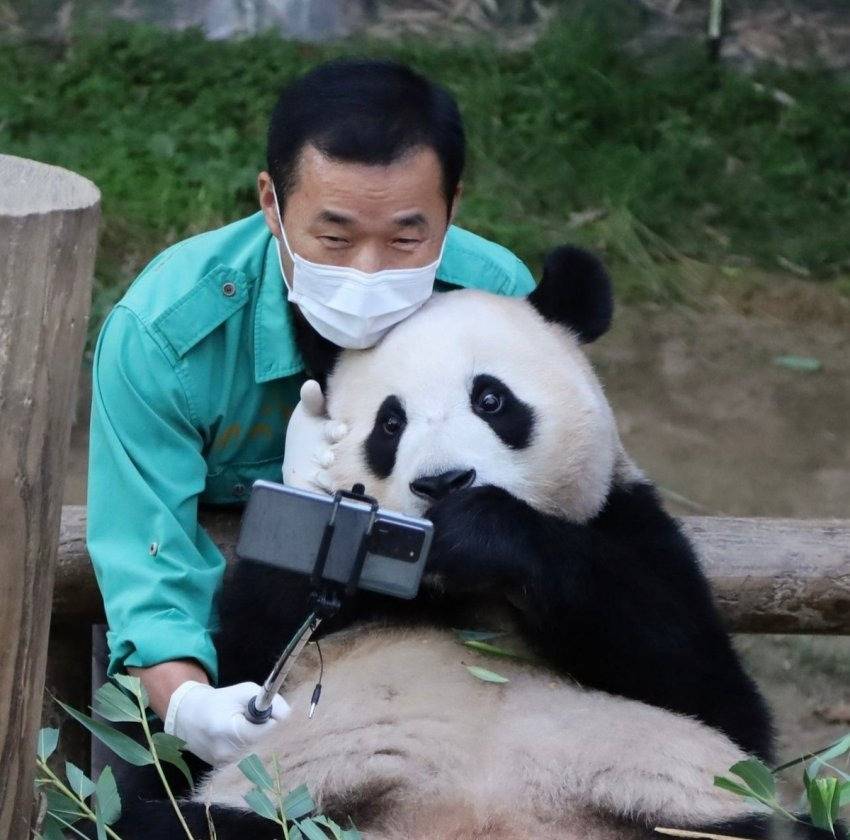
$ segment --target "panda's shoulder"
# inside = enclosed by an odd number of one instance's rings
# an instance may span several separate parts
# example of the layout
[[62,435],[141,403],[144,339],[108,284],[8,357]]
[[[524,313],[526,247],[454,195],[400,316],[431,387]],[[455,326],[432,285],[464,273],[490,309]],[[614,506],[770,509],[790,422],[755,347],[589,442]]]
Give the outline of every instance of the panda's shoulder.
[[644,479],[636,481],[615,482],[610,489],[603,508],[597,518],[597,524],[605,524],[613,528],[620,526],[633,527],[638,522],[654,518],[664,513],[662,502],[657,489],[650,481]]
[[533,287],[533,278],[524,263],[509,249],[468,230],[452,225],[448,232],[442,259],[437,271],[437,279],[445,283],[464,288],[474,288],[501,294],[527,294]]

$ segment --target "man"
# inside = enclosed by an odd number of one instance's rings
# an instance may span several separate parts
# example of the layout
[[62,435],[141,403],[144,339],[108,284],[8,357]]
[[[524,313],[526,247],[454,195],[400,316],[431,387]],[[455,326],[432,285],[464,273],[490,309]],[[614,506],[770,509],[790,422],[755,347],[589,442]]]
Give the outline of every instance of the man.
[[[249,725],[240,713],[259,686],[252,683],[214,688],[218,665],[211,635],[216,625],[214,598],[225,568],[223,557],[197,522],[198,503],[229,504],[242,502],[256,478],[279,480],[286,432],[285,477],[294,483],[327,490],[322,469],[333,456],[328,444],[346,431],[327,427],[320,387],[341,347],[368,347],[425,301],[434,288],[477,287],[504,294],[524,295],[534,287],[528,269],[506,249],[451,225],[460,199],[465,140],[457,105],[449,93],[401,65],[392,62],[349,60],[321,65],[283,90],[270,120],[266,170],[258,175],[260,213],[169,247],[146,267],[105,321],[94,357],[88,510],[88,545],[104,600],[109,626],[110,674],[125,670],[140,677],[166,730],[184,739],[192,752],[211,764],[225,763],[276,724]],[[289,709],[279,697],[273,717],[282,718]],[[301,403],[291,412],[307,379]]]

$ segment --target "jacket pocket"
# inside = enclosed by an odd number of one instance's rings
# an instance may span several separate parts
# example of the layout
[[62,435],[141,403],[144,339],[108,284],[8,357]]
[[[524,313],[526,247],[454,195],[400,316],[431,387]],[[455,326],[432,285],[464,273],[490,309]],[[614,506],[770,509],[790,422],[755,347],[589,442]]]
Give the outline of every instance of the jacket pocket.
[[210,504],[239,504],[247,501],[253,482],[260,479],[282,483],[282,469],[283,453],[277,456],[257,461],[229,463],[208,474],[205,489],[200,501]]

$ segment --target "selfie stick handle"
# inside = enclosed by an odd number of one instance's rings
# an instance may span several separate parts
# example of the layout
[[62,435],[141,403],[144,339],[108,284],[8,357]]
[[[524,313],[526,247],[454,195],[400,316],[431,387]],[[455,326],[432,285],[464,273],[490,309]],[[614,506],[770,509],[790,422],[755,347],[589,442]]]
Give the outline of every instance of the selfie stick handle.
[[[313,608],[281,654],[263,686],[261,692],[250,700],[244,715],[248,721],[261,725],[270,719],[273,699],[278,692],[297,658],[323,619],[332,616],[339,610],[341,605],[336,593],[326,586],[320,591],[314,592],[312,598]],[[335,494],[331,514],[325,526],[312,573],[312,584],[317,587],[322,585],[324,571],[335,529],[338,513],[342,499],[347,498],[368,502],[370,506],[368,522],[357,550],[349,579],[345,587],[345,594],[350,597],[356,590],[367,552],[371,534],[378,510],[378,503],[374,498],[364,495],[363,484],[355,484],[351,491],[338,490]],[[314,706],[318,698],[314,692]]]
[[251,723],[262,724],[270,719],[273,699],[278,692],[291,668],[300,653],[322,621],[321,617],[315,612],[311,612],[289,643],[280,656],[264,684],[261,692],[250,700],[245,716]]

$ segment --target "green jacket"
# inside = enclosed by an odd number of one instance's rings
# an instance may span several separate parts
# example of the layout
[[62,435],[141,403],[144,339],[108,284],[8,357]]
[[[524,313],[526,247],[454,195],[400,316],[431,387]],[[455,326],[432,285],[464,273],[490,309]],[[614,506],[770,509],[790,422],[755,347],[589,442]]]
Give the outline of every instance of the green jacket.
[[[109,627],[110,675],[128,666],[143,667],[178,658],[195,658],[216,681],[218,659],[210,636],[216,625],[214,598],[225,570],[224,558],[197,521],[198,503],[231,504],[242,502],[255,479],[280,480],[286,424],[305,377],[277,259],[275,243],[260,212],[242,220],[176,244],[157,256],[143,271],[104,322],[94,354],[88,495],[88,547],[104,600]],[[535,285],[527,268],[507,249],[459,228],[451,226],[437,278],[445,283],[513,295],[527,294]]]

